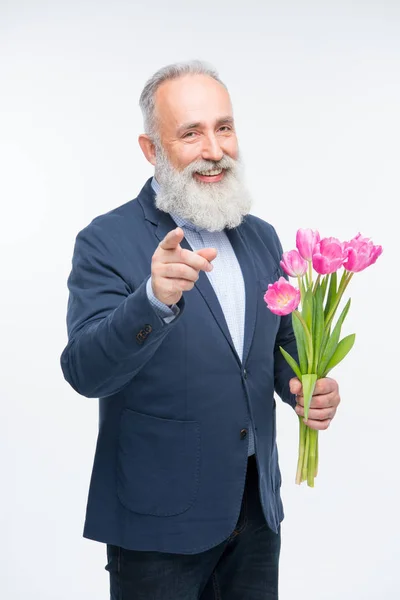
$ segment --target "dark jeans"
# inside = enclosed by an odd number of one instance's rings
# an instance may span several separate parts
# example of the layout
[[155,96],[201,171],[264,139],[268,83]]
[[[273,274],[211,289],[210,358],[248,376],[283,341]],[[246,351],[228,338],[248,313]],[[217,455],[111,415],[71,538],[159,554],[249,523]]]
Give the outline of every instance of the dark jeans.
[[245,487],[240,516],[235,530],[225,542],[200,554],[187,555],[152,552],[131,551],[114,546],[107,546],[108,563],[106,568],[110,573],[111,600],[278,600],[278,568],[280,549],[280,536],[270,530],[263,515],[259,498],[257,469],[255,460],[252,456],[249,461]]

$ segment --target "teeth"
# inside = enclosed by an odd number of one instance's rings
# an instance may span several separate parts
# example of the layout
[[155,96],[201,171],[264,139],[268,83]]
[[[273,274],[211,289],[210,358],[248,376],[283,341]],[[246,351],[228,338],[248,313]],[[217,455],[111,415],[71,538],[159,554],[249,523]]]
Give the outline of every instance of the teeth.
[[214,176],[218,175],[222,173],[222,169],[217,169],[219,170],[201,171],[197,172],[201,175],[206,176]]

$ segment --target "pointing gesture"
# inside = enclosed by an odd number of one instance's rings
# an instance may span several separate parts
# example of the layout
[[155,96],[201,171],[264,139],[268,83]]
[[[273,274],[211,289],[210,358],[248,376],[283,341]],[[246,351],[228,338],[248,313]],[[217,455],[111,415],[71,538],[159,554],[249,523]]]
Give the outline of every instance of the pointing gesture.
[[211,271],[213,267],[211,261],[215,259],[217,252],[214,248],[206,248],[196,251],[192,251],[182,248],[180,244],[184,236],[183,230],[178,227],[168,233],[160,243],[152,258],[151,279],[153,292],[156,298],[161,302],[168,305],[176,304],[181,298],[183,292],[191,290],[198,279],[200,271]]

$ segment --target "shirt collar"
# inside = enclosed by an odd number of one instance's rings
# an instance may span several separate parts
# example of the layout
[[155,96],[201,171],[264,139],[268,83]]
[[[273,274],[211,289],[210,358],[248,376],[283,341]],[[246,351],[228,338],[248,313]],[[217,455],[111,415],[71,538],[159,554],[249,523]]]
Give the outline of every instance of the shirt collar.
[[[180,227],[185,228],[193,231],[198,232],[204,231],[204,229],[198,227],[189,221],[183,219],[177,215],[171,213],[171,216],[179,228]],[[156,195],[160,192],[161,187],[158,181],[153,176],[151,183],[153,189]]]

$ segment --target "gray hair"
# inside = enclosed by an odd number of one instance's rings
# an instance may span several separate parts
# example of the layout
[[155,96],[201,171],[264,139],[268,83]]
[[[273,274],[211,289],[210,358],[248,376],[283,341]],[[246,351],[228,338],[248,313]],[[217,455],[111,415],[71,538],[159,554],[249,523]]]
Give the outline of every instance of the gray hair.
[[188,75],[206,75],[214,79],[226,88],[225,84],[221,81],[217,72],[211,65],[199,60],[191,60],[193,61],[182,62],[171,64],[164,67],[157,71],[147,82],[140,96],[139,105],[142,111],[144,122],[145,133],[152,137],[155,142],[158,138],[155,112],[155,95],[157,90],[163,82],[179,78]]

